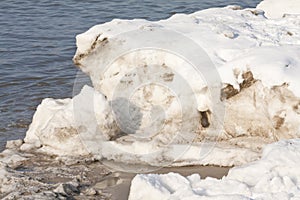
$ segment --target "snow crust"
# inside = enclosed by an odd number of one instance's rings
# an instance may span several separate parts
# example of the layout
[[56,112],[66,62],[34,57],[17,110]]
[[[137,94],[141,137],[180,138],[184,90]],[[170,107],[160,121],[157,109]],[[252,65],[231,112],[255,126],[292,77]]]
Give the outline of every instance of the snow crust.
[[280,18],[288,14],[300,14],[300,2],[297,0],[264,0],[259,4],[258,4],[257,8],[264,10],[267,17],[270,18]]
[[201,164],[206,165],[211,164],[225,166],[239,165],[258,159],[265,144],[271,143],[281,139],[299,137],[300,123],[299,107],[300,101],[300,80],[298,76],[300,72],[300,15],[292,15],[276,20],[267,19],[262,11],[257,9],[241,9],[237,6],[229,6],[224,8],[213,8],[190,14],[176,14],[168,19],[155,22],[140,19],[130,20],[114,20],[94,27],[76,37],[77,51],[73,59],[76,65],[92,79],[93,87],[85,86],[79,94],[71,99],[54,100],[46,98],[38,108],[21,149],[25,151],[35,149],[52,154],[77,156],[90,154],[102,158],[132,164],[136,163],[149,164],[155,166]]
[[298,169],[300,158],[300,139],[294,139],[279,142],[266,146],[260,160],[238,167],[231,168],[229,173],[221,179],[217,179],[209,177],[202,179],[199,174],[195,174],[185,177],[175,173],[161,174],[142,174],[138,175],[132,180],[129,198],[130,200],[149,199],[237,199],[262,199],[266,200],[270,199],[300,199],[299,183],[300,179],[300,173]]

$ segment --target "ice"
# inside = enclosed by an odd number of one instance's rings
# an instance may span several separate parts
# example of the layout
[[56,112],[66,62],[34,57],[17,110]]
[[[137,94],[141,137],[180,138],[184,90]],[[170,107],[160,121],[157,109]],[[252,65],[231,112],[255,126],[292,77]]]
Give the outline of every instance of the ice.
[[256,7],[265,11],[267,17],[272,18],[280,18],[286,15],[287,14],[300,14],[300,2],[297,0],[288,0],[282,1],[284,0],[264,0]]
[[52,154],[77,156],[90,154],[97,157],[132,164],[149,164],[153,166],[179,166],[196,164],[228,166],[241,165],[258,159],[265,145],[279,140],[299,137],[300,123],[299,109],[300,99],[300,80],[298,76],[300,72],[300,16],[291,14],[276,20],[266,18],[260,9],[242,9],[236,5],[223,8],[213,8],[189,14],[176,14],[168,19],[152,22],[140,19],[128,20],[116,20],[95,26],[76,37],[77,51],[73,59],[76,65],[91,78],[93,87],[85,86],[79,94],[71,99],[54,100],[46,98],[37,109],[21,150],[26,151],[34,149]]
[[[24,140],[10,141],[0,156],[0,192],[7,198],[18,198],[27,193],[30,198],[42,199],[81,195],[96,195],[100,192],[91,186],[85,187],[92,182],[86,179],[84,174],[90,170],[91,165],[81,165],[80,161],[85,164],[88,157],[90,162],[102,160],[106,164],[112,161],[114,170],[130,171],[128,164],[135,166],[142,164],[158,167],[169,166],[202,165],[235,166],[226,177],[219,179],[209,178],[203,179],[197,174],[186,177],[173,173],[163,175],[153,174],[139,174],[133,179],[129,199],[300,199],[299,184],[300,139],[291,139],[300,137],[300,78],[300,27],[299,2],[295,0],[280,1],[272,0],[265,0],[255,9],[242,9],[238,6],[228,6],[224,8],[212,8],[189,14],[176,14],[168,19],[153,22],[141,19],[127,20],[116,20],[95,26],[76,37],[77,50],[73,61],[82,71],[90,76],[93,86],[84,86],[78,94],[72,98],[62,99],[45,98],[38,107]],[[48,181],[49,177],[65,173],[67,179],[73,177],[72,181],[53,184]],[[23,172],[22,165],[33,167],[31,162],[35,163],[34,171]],[[104,181],[95,185],[100,188],[110,185]],[[72,168],[79,162],[77,171]],[[36,167],[45,162],[46,166]],[[40,181],[46,178],[47,182]]]
[[138,175],[132,180],[129,198],[130,200],[149,199],[240,199],[298,199],[300,195],[299,185],[300,173],[298,169],[300,158],[300,139],[293,139],[279,142],[266,146],[262,154],[262,158],[258,160],[239,167],[231,168],[227,176],[220,179],[211,178],[201,179],[199,175],[195,174],[188,177],[184,177],[178,174],[174,173],[165,174],[161,175],[157,174],[142,174]]
[[[32,124],[31,124],[24,140],[26,142],[21,146],[21,150],[28,150],[39,147],[41,151],[51,154],[68,155],[86,155],[92,152],[93,148],[87,148],[86,145],[92,145],[95,138],[102,141],[108,140],[115,135],[119,133],[118,128],[112,117],[110,107],[106,101],[104,96],[89,86],[84,86],[80,93],[72,99],[55,100],[50,98],[44,99],[34,115]],[[93,135],[97,130],[98,136]],[[98,143],[95,147],[98,147]]]

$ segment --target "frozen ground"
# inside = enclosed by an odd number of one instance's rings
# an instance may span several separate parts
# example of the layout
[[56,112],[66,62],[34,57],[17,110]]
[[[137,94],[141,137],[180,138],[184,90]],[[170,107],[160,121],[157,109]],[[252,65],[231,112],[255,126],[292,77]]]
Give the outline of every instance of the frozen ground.
[[[160,198],[182,199],[185,194],[192,198],[265,199],[271,198],[290,199],[298,199],[298,175],[297,168],[300,152],[299,140],[285,140],[299,137],[300,123],[300,78],[300,15],[290,14],[274,19],[267,18],[261,9],[241,9],[237,5],[223,8],[213,8],[190,14],[177,14],[168,19],[155,22],[143,20],[116,20],[92,27],[86,32],[77,36],[77,51],[73,61],[82,71],[89,75],[93,86],[84,86],[79,94],[69,99],[45,99],[38,108],[24,140],[12,141],[8,142],[6,150],[1,154],[0,179],[0,191],[2,196],[8,199],[21,197],[50,199],[75,197],[81,198],[93,195],[102,198],[109,198],[94,186],[102,180],[95,180],[94,174],[86,175],[96,161],[100,179],[109,173],[106,167],[100,165],[99,160],[118,161],[120,165],[110,164],[115,170],[130,171],[126,162],[132,165],[145,164],[151,167],[197,165],[240,166],[231,170],[229,175],[220,180],[209,178],[202,181],[198,175],[185,177],[172,173],[165,175],[139,175],[132,181],[130,199],[142,199],[156,195]],[[119,179],[113,176],[109,181],[97,184],[101,189],[111,183],[117,184]],[[268,10],[271,0],[267,0],[258,7]],[[291,1],[293,9],[300,4]],[[144,168],[139,168],[137,172],[144,172]],[[267,15],[272,15],[272,11],[268,11]],[[40,168],[45,160],[46,164]]]
[[[0,172],[0,198],[3,199],[64,199],[99,199],[126,200],[128,197],[131,180],[137,173],[129,173],[119,172],[107,167],[107,164],[103,165],[106,161],[94,159],[89,156],[75,157],[63,157],[33,152],[21,152],[17,150],[23,141],[18,140],[8,142],[6,150],[0,154],[1,169]],[[166,168],[156,169],[150,166],[132,165],[132,171],[143,169],[145,173],[148,171],[163,174],[173,171],[186,176],[195,173],[199,173],[204,177],[210,176],[212,177],[219,178],[228,173],[228,168],[209,166],[193,166],[178,168]]]
[[[119,180],[118,176],[113,173],[99,162],[88,157],[62,159],[55,156],[52,156],[39,153],[38,154],[31,152],[24,153],[16,150],[16,146],[14,145],[4,151],[0,154],[1,165],[0,176],[0,198],[8,200],[11,199],[89,199],[110,199],[111,194],[103,192],[103,186],[99,188],[97,184],[106,186],[113,185]],[[20,145],[20,141],[16,141]]]

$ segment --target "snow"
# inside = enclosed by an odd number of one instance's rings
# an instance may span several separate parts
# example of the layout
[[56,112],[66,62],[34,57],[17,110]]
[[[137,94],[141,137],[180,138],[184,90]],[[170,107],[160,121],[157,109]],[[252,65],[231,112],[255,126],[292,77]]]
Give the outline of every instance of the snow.
[[149,199],[240,199],[262,199],[266,200],[271,199],[296,199],[300,198],[300,173],[298,169],[300,162],[300,139],[293,139],[274,143],[265,147],[261,159],[242,166],[230,169],[229,173],[221,179],[217,179],[208,177],[205,179],[201,179],[200,175],[196,174],[186,177],[180,175],[175,173],[161,174],[142,174],[136,175],[132,182],[129,197],[130,200]]
[[300,2],[297,0],[284,0],[286,1],[280,0],[264,0],[259,4],[258,4],[257,8],[264,10],[267,17],[270,18],[280,18],[286,15],[287,14],[300,14]]
[[[57,100],[48,98],[43,100],[41,104],[39,105],[35,114],[34,113],[33,121],[28,130],[24,139],[25,143],[21,146],[21,150],[28,150],[37,147],[41,147],[40,150],[50,154],[69,155],[86,155],[91,153],[86,147],[86,145],[92,145],[94,139],[98,138],[102,141],[108,140],[109,138],[118,133],[118,129],[112,117],[110,108],[103,95],[88,86],[84,86],[79,94],[72,99]],[[97,136],[93,137],[93,136],[97,129]],[[92,151],[92,147],[88,149]]]
[[[197,174],[185,177],[175,173],[138,175],[133,179],[129,199],[300,199],[299,185],[300,175],[298,168],[300,159],[300,139],[292,139],[300,137],[300,80],[298,76],[300,72],[300,6],[297,0],[265,0],[254,9],[242,9],[236,5],[223,8],[213,8],[189,14],[176,14],[168,19],[152,22],[143,19],[125,20],[116,19],[93,27],[76,37],[77,50],[73,61],[82,71],[90,76],[93,86],[85,85],[77,95],[72,98],[62,99],[45,98],[38,107],[24,140],[10,141],[0,156],[0,192],[12,198],[24,194],[16,190],[28,191],[23,185],[30,185],[30,192],[34,193],[42,187],[50,193],[36,194],[36,198],[55,198],[58,194],[79,193],[77,181],[64,184],[48,184],[28,178],[15,170],[28,162],[40,162],[36,155],[44,156],[50,154],[49,163],[65,163],[64,170],[70,170],[70,174],[78,173],[67,167],[89,156],[91,161],[100,160],[117,161],[126,165],[114,166],[117,170],[128,171],[126,163],[133,165],[143,164],[160,167],[167,166],[204,165],[235,166],[226,177],[219,179],[209,178],[203,179]],[[87,188],[86,193],[95,194],[99,191]],[[50,157],[54,154],[59,156],[54,160]]]
[[95,26],[76,37],[77,51],[73,59],[82,71],[90,76],[93,87],[85,86],[79,94],[71,99],[45,99],[35,113],[32,123],[20,148],[24,151],[35,150],[62,156],[70,155],[74,156],[89,155],[104,159],[133,164],[146,164],[154,166],[213,165],[227,166],[240,165],[259,159],[264,145],[280,140],[299,137],[300,123],[299,99],[300,92],[298,75],[300,71],[300,15],[291,15],[275,20],[266,18],[260,9],[242,9],[237,6],[229,6],[224,8],[213,8],[189,14],[176,14],[168,19],[154,22],[140,19],[128,20],[116,20]]

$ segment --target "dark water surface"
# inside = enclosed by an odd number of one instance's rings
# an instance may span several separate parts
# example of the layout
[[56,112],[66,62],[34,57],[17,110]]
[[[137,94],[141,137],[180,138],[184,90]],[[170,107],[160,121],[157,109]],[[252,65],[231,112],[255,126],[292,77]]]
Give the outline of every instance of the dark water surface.
[[56,98],[64,98],[72,96],[73,84],[77,71],[72,62],[72,58],[76,50],[75,41],[75,36],[85,31],[92,26],[97,24],[106,22],[116,18],[128,19],[139,18],[143,18],[149,20],[156,20],[167,18],[175,13],[190,13],[211,7],[221,7],[234,4],[246,7],[255,7],[261,0],[147,0],[130,0],[126,1],[116,0],[111,1],[81,0],[2,0],[0,6],[0,126],[0,149],[2,149],[7,140],[23,138],[37,106],[43,98],[49,97]]

